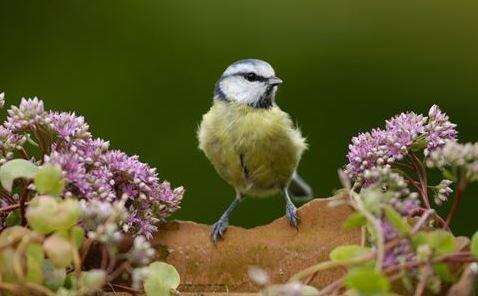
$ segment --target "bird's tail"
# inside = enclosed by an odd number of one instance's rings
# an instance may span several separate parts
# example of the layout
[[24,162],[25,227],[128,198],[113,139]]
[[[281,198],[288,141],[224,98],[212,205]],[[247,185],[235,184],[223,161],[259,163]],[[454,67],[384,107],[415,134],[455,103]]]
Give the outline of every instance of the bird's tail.
[[295,200],[301,202],[305,202],[313,198],[313,191],[312,189],[297,172],[295,172],[289,185],[288,189],[289,193],[293,198]]

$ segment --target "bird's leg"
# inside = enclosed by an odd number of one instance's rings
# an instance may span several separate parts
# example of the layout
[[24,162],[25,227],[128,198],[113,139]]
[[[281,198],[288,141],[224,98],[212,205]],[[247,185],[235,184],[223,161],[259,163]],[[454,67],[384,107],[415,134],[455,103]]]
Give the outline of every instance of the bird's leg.
[[299,220],[298,214],[297,213],[297,209],[290,199],[289,193],[287,188],[282,189],[284,199],[286,204],[286,215],[292,227],[298,228]]
[[222,238],[229,224],[229,216],[241,201],[242,200],[242,196],[238,191],[235,198],[226,210],[218,221],[214,224],[212,229],[211,236],[213,243],[215,243],[221,238]]

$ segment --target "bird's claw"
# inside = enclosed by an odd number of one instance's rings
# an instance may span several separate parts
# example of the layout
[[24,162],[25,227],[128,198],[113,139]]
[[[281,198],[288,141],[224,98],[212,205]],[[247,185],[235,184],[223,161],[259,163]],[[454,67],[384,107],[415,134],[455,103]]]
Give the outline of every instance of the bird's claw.
[[291,203],[286,206],[286,215],[289,221],[290,225],[298,229],[298,225],[300,221],[300,220],[297,213],[297,208]]
[[213,225],[211,234],[211,238],[214,244],[216,244],[218,240],[222,238],[223,237],[225,232],[227,229],[228,225],[229,225],[227,220],[225,219],[220,219]]

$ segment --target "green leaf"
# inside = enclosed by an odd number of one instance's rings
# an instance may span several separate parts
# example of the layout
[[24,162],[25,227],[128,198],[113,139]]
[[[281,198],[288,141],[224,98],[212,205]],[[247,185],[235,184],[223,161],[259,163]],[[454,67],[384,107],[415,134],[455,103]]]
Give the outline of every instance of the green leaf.
[[2,282],[11,283],[16,282],[17,278],[16,273],[13,266],[13,259],[15,252],[16,251],[12,248],[8,247],[0,251],[0,274],[2,278]]
[[64,283],[64,287],[70,290],[76,290],[78,287],[78,281],[76,275],[73,273],[68,273],[66,277]]
[[301,296],[314,296],[319,294],[319,293],[318,289],[312,286],[306,285],[304,287],[303,285],[301,292]]
[[476,233],[472,236],[471,241],[470,250],[473,255],[476,258],[478,258],[478,232],[474,232]]
[[436,230],[431,232],[425,232],[421,231],[416,234],[412,237],[412,242],[415,249],[417,249],[421,246],[428,245],[429,249],[433,251],[435,255],[439,255],[443,254],[450,253],[456,250],[456,244],[455,237],[451,233],[444,230]]
[[47,238],[43,243],[43,247],[49,259],[51,260],[55,267],[59,268],[63,268],[68,267],[71,263],[73,259],[73,247],[70,242],[61,235],[55,233]]
[[42,268],[44,259],[44,254],[43,249],[41,245],[37,243],[32,243],[27,246],[26,251],[26,264],[27,268],[26,281],[41,284],[43,281],[43,272]]
[[454,280],[454,278],[447,264],[443,263],[438,263],[433,265],[433,268],[435,272],[439,277],[442,281],[449,283],[453,282]]
[[353,290],[362,296],[374,296],[383,295],[387,293],[390,288],[390,284],[387,278],[383,275],[372,268],[366,267],[358,267],[350,269],[345,279],[345,284],[348,288]]
[[67,230],[76,224],[78,220],[80,212],[79,211],[79,204],[77,200],[69,199],[58,201],[54,198],[49,196],[36,196],[31,202],[26,211],[26,216],[29,226],[40,233],[47,234],[56,230]]
[[47,234],[54,231],[55,229],[51,224],[52,218],[56,216],[58,209],[58,203],[54,198],[46,196],[36,196],[30,203],[27,208],[26,213],[27,222],[32,229],[43,234]]
[[14,180],[19,178],[30,179],[34,178],[38,170],[37,166],[31,162],[23,159],[15,159],[7,162],[2,166],[0,168],[0,181],[4,189],[11,193],[13,185]]
[[83,228],[79,226],[75,226],[71,228],[70,233],[71,236],[75,242],[75,245],[78,250],[81,246],[84,240],[85,234],[85,232]]
[[30,231],[30,230],[24,227],[20,226],[14,226],[7,228],[1,232],[0,233],[0,250],[4,247],[14,243],[20,240],[26,235],[31,232]]
[[147,296],[162,296],[171,295],[171,290],[176,289],[179,285],[180,281],[180,277],[178,273],[175,268],[171,265],[161,262],[152,262],[148,267],[148,274],[144,282],[144,289]]
[[53,264],[50,259],[45,259],[42,268],[44,276],[44,285],[51,289],[52,290],[56,290],[61,287],[64,283],[66,278],[66,270],[63,268],[56,268]]
[[9,214],[6,219],[6,226],[9,227],[16,226],[21,224],[21,214],[20,209],[18,209],[9,213]]
[[58,296],[76,296],[78,295],[77,291],[71,290],[65,289],[67,288],[60,287],[56,293],[55,295]]
[[344,246],[339,246],[332,250],[329,256],[332,261],[337,262],[345,263],[363,256],[371,252],[370,248],[363,247],[356,245],[342,245]]
[[456,175],[451,171],[447,169],[443,169],[442,172],[442,174],[444,178],[449,180],[456,181]]
[[420,231],[413,235],[412,238],[412,243],[415,249],[419,246],[422,245],[427,244],[427,236],[425,232],[421,231]]
[[40,194],[44,194],[54,196],[58,196],[62,193],[65,186],[65,181],[62,175],[62,171],[59,166],[50,165],[42,166],[35,176],[34,180],[36,189]]
[[399,214],[394,208],[389,205],[388,205],[384,207],[385,214],[387,218],[394,228],[402,235],[406,235],[410,234],[411,230],[411,228],[406,219]]
[[365,225],[367,221],[365,217],[360,213],[358,212],[356,212],[349,215],[343,225],[343,227],[346,231],[347,230]]
[[449,232],[444,230],[436,230],[426,234],[427,238],[427,242],[430,246],[430,247],[436,251],[436,254],[444,254],[453,252],[456,248],[456,244],[454,236]]

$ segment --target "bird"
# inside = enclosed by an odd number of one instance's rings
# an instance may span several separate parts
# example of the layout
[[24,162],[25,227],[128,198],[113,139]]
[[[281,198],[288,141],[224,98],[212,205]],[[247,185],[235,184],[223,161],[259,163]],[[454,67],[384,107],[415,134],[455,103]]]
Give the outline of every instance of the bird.
[[302,155],[307,148],[307,144],[298,127],[294,124],[289,115],[278,106],[275,99],[278,88],[283,81],[278,77],[270,64],[260,59],[244,59],[235,62],[226,68],[215,85],[212,107],[203,116],[197,132],[199,146],[220,176],[235,189],[235,195],[230,205],[212,227],[211,238],[215,244],[224,236],[228,226],[231,213],[246,196],[263,197],[281,193],[285,203],[285,213],[291,225],[298,229],[299,219],[296,207],[290,197],[312,197],[313,193],[311,188],[296,171]]

